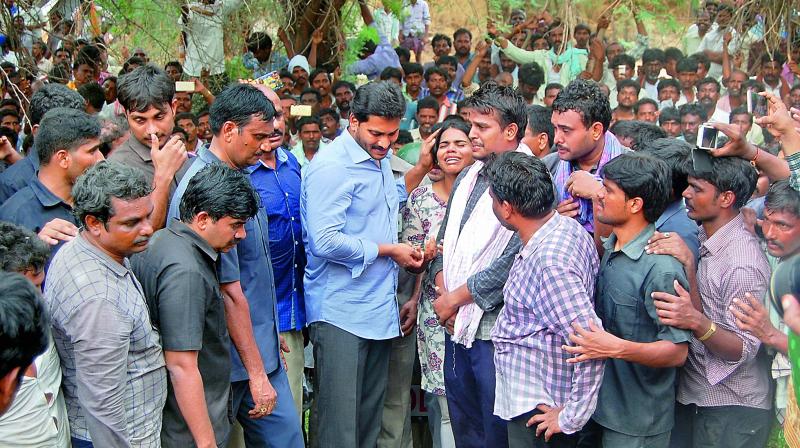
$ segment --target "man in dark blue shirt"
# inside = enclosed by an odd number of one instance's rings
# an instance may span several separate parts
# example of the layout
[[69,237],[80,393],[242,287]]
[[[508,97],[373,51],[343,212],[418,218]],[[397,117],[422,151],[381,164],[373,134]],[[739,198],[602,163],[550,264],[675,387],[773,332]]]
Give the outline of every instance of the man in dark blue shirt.
[[104,158],[99,149],[101,128],[97,119],[82,111],[60,107],[49,111],[42,120],[36,138],[36,153],[41,163],[38,174],[31,180],[29,184],[18,191],[0,207],[0,219],[22,226],[39,234],[40,238],[52,246],[52,254],[56,252],[64,242],[73,238],[77,233],[76,220],[72,214],[72,188],[76,180],[86,170]]
[[[37,134],[40,122],[48,110],[57,107],[66,107],[77,110],[84,110],[84,100],[81,95],[60,84],[47,84],[37,91],[31,97],[28,115],[31,122],[33,136]],[[15,193],[30,183],[36,176],[40,163],[37,152],[34,148],[26,157],[7,168],[0,176],[0,203],[5,202]]]

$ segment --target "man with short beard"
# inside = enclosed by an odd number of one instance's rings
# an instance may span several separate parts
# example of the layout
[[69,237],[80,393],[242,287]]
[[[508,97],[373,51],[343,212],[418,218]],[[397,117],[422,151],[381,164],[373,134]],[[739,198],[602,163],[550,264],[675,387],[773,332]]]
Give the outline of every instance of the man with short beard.
[[623,79],[617,83],[616,95],[617,97],[617,106],[612,112],[612,122],[635,119],[634,107],[636,104],[640,91],[639,84],[635,81],[631,79]]
[[747,94],[746,84],[749,79],[748,74],[735,68],[731,73],[727,80],[723,80],[723,83],[726,87],[726,94],[721,97],[717,103],[716,108],[725,112],[729,113],[733,110],[741,106],[746,106]]
[[468,66],[472,59],[472,55],[471,51],[472,45],[472,35],[470,31],[465,28],[460,28],[453,33],[453,44],[455,51],[455,55],[460,65],[465,68]]
[[657,85],[660,78],[661,71],[666,61],[664,52],[660,49],[656,48],[651,48],[646,50],[642,55],[642,64],[644,67],[645,75],[643,80],[639,80],[647,98],[658,99],[658,92]]
[[698,102],[706,112],[709,121],[726,123],[728,122],[729,114],[717,108],[717,104],[720,97],[720,84],[713,78],[707,77],[697,82],[697,98]]
[[338,109],[340,117],[340,126],[344,129],[348,126],[351,104],[356,89],[354,85],[348,81],[337,81],[333,86],[332,92],[336,101],[336,108]]
[[761,57],[760,73],[759,78],[763,83],[766,91],[780,98],[785,97],[789,92],[789,87],[785,80],[780,76],[785,59],[784,55],[775,51],[772,55],[766,53]]

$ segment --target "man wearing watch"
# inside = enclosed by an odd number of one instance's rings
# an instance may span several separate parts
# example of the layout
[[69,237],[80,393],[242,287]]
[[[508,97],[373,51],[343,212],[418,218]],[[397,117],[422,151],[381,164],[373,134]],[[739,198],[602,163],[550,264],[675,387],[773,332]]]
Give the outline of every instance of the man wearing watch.
[[757,238],[746,230],[740,209],[755,190],[757,174],[747,161],[732,157],[713,157],[709,172],[700,172],[690,165],[688,171],[688,187],[683,193],[690,218],[700,222],[700,256],[696,271],[691,253],[676,234],[655,236],[647,247],[648,252],[674,255],[686,268],[690,286],[689,292],[676,286],[677,295],[661,292],[653,293],[659,318],[666,324],[687,329],[693,332],[688,358],[680,376],[677,396],[676,417],[671,443],[672,447],[745,447],[765,445],[771,426],[771,396],[768,364],[758,354],[761,343],[755,336],[739,328],[730,309],[748,293],[760,299],[768,287],[770,269]]

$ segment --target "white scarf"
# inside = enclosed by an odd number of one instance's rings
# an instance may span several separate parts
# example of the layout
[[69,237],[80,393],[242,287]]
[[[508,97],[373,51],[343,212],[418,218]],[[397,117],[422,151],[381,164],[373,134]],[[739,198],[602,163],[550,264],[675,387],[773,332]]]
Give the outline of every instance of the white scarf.
[[[485,269],[495,260],[500,257],[514,233],[502,226],[495,216],[492,209],[492,199],[487,189],[481,196],[460,232],[459,229],[469,196],[473,190],[479,173],[485,164],[480,161],[475,161],[466,173],[449,204],[449,215],[443,243],[443,279],[446,290],[450,292],[465,284],[469,277]],[[473,302],[460,307],[457,314],[454,329],[453,341],[470,348],[477,332],[484,311]],[[516,150],[532,156],[531,150],[521,142]]]

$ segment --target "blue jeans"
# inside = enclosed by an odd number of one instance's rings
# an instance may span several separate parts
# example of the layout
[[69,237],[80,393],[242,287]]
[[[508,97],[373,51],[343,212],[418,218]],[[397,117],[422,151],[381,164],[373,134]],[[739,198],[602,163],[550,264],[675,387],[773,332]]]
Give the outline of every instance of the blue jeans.
[[495,381],[495,368],[493,360],[494,347],[491,341],[475,340],[469,349],[462,345],[453,343],[448,334],[445,334],[445,345],[444,378],[448,405],[456,446],[460,448],[504,447],[508,446],[507,422],[494,415]]
[[239,381],[231,383],[231,393],[232,407],[237,419],[243,428],[245,443],[248,448],[266,448],[270,447],[293,448],[304,448],[304,442],[301,430],[301,426],[286,373],[281,366],[278,370],[269,375],[269,380],[277,395],[277,402],[271,414],[259,419],[249,418],[248,411],[254,408],[254,402],[249,389],[249,381]]
[[72,448],[93,448],[93,445],[91,441],[88,441],[71,437],[71,442]]

